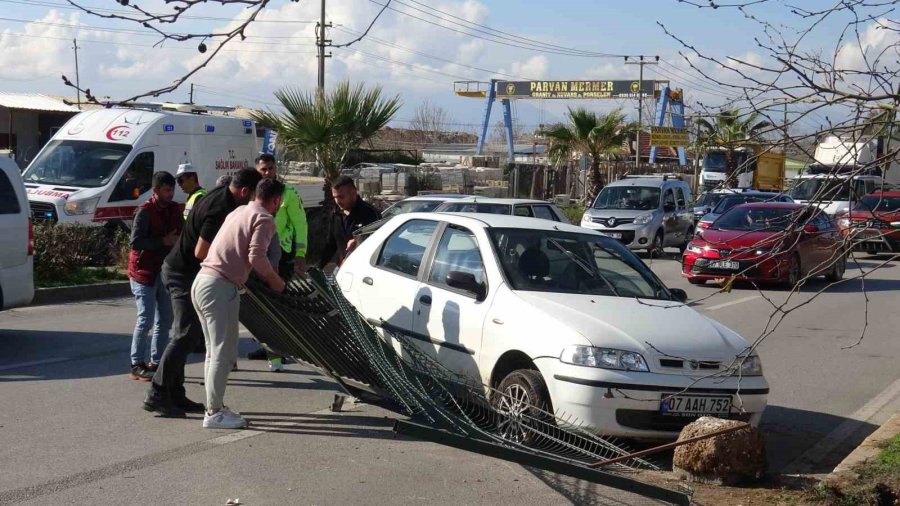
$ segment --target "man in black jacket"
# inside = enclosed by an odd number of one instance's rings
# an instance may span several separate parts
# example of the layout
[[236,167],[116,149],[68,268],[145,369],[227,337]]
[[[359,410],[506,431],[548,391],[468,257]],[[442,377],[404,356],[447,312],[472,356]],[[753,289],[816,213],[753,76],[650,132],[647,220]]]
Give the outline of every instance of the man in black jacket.
[[211,244],[228,214],[239,206],[244,205],[253,199],[256,186],[262,177],[253,169],[244,169],[235,174],[229,185],[217,187],[199,200],[190,213],[178,242],[167,255],[162,267],[162,279],[172,299],[174,322],[172,337],[164,352],[143,404],[145,410],[167,417],[184,417],[186,412],[204,412],[205,408],[202,403],[192,401],[185,396],[184,371],[187,355],[195,350],[203,340],[201,324],[191,299],[191,287],[209,250]]
[[336,205],[335,212],[332,216],[327,230],[326,244],[319,264],[322,268],[333,259],[339,266],[357,245],[353,235],[356,230],[381,219],[381,213],[375,208],[360,198],[352,178],[345,176],[341,176],[332,183],[332,195]]

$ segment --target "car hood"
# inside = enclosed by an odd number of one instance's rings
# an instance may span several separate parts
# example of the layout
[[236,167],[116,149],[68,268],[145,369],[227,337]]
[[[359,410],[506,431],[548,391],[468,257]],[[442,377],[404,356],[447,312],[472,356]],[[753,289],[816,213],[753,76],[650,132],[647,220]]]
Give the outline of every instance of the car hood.
[[874,217],[887,222],[900,221],[900,211],[881,211],[859,210],[854,210],[849,214],[851,220],[858,221],[865,221]]
[[717,219],[721,214],[709,212],[710,213],[705,214],[700,220],[700,222],[709,223],[711,223]]
[[750,346],[744,338],[686,306],[677,302],[660,300],[537,292],[515,292],[530,305],[545,314],[540,317],[550,317],[582,335],[595,347],[604,347],[641,352],[652,365],[658,362],[652,359],[668,355],[699,360],[730,360]]
[[785,237],[782,232],[776,231],[758,231],[754,232],[742,231],[726,231],[711,229],[705,229],[699,234],[700,239],[712,245],[721,246],[726,246],[732,249],[760,247],[761,246],[778,242],[784,242]]

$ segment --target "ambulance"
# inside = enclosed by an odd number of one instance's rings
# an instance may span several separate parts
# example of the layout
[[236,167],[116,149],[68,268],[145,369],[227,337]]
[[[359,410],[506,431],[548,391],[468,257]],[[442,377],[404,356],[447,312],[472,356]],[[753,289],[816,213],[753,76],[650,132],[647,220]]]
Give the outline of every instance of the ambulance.
[[[259,152],[255,124],[250,120],[206,113],[195,106],[171,104],[150,108],[106,108],[79,113],[67,122],[38,154],[22,174],[34,222],[75,223],[129,227],[137,207],[150,197],[152,173],[163,170],[174,174],[180,163],[191,163],[203,187],[212,188],[219,176],[254,167],[254,161]],[[184,202],[187,197],[176,187],[175,201]]]

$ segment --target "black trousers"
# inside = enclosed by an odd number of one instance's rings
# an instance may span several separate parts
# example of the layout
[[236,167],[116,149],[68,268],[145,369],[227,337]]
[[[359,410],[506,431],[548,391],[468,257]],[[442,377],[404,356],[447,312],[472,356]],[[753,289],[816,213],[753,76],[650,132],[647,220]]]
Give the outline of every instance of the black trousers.
[[173,309],[173,318],[172,334],[168,344],[162,355],[158,368],[152,380],[151,389],[154,394],[165,394],[177,398],[185,396],[184,384],[185,378],[184,373],[187,356],[204,343],[204,337],[198,316],[193,306],[191,296],[191,287],[195,276],[171,270],[165,263],[162,270],[162,280],[171,297]]

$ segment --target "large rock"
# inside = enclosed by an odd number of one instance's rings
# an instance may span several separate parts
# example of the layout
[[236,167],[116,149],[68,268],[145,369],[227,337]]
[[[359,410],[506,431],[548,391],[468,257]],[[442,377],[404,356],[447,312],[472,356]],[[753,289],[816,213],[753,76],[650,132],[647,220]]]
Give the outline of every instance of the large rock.
[[[673,464],[674,471],[685,480],[728,485],[743,483],[761,478],[767,470],[767,461],[764,436],[757,429],[749,428],[683,445],[675,448]],[[744,424],[742,422],[711,417],[702,417],[688,425],[680,432],[678,442]]]

